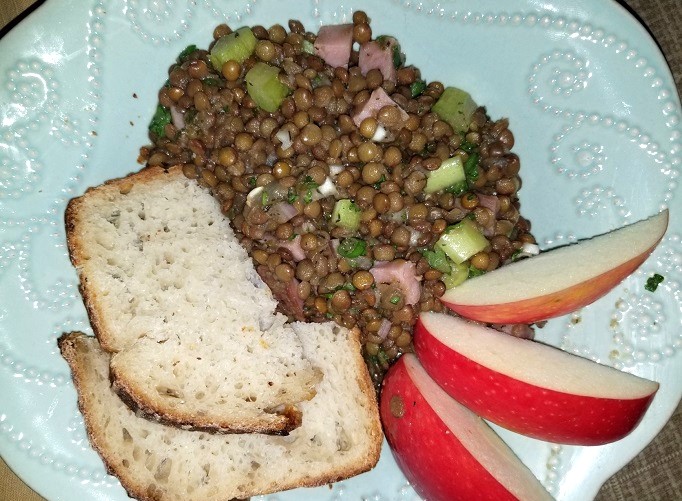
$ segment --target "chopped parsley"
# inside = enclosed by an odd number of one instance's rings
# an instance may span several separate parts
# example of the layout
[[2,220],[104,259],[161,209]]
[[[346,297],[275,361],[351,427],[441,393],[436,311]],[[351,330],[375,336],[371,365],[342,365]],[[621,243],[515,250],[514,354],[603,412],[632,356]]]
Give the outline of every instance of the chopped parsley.
[[451,273],[452,267],[445,253],[442,249],[439,248],[434,250],[427,249],[422,251],[422,255],[426,258],[428,263],[430,267],[439,271],[443,273]]
[[476,152],[472,152],[464,163],[464,170],[467,181],[476,181],[478,177],[478,170],[477,168],[480,155]]
[[468,153],[473,153],[476,149],[476,145],[468,141],[465,140],[460,144],[459,149],[460,149]]
[[298,195],[293,187],[290,187],[287,193],[287,202],[291,204],[295,202],[298,198]]
[[149,126],[149,130],[158,137],[161,138],[165,137],[165,126],[171,122],[171,114],[169,109],[159,104],[151,121]]
[[479,276],[480,276],[486,273],[486,271],[472,266],[469,267],[468,278],[471,278]]
[[193,44],[186,47],[186,48],[181,51],[176,60],[180,63],[182,63],[187,60],[190,55],[197,50],[197,46]]
[[261,195],[261,202],[262,206],[267,206],[269,203],[269,195],[267,191],[263,191]]
[[654,292],[663,281],[664,277],[661,275],[657,273],[648,278],[644,287],[647,291]]
[[411,97],[414,98],[419,96],[425,91],[427,86],[425,81],[423,80],[417,80],[411,84],[410,87]]
[[366,250],[366,241],[356,238],[346,238],[342,240],[337,249],[338,254],[346,258],[352,259],[356,258],[365,254]]

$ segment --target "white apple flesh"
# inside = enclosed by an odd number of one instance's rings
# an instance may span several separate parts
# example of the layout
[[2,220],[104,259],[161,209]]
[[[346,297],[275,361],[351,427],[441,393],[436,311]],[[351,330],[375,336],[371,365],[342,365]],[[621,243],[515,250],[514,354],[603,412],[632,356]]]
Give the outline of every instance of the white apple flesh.
[[602,297],[640,266],[653,251],[664,235],[668,224],[668,210],[658,215],[578,243],[543,252],[536,256],[506,265],[478,277],[467,280],[460,285],[450,289],[440,298],[441,302],[463,317],[488,323],[510,324],[515,323],[532,323],[569,313],[587,305]]
[[641,378],[537,342],[514,337],[450,315],[422,312],[415,327],[414,338],[415,352],[425,370],[448,394],[480,416],[517,433],[555,443],[582,445],[599,445],[619,440],[631,432],[641,420],[659,387],[658,383]]
[[418,494],[429,501],[483,500],[500,501],[521,499],[527,501],[552,499],[536,478],[484,421],[447,395],[425,372],[413,354],[405,354],[389,370],[383,382],[380,406],[385,435],[398,464]]

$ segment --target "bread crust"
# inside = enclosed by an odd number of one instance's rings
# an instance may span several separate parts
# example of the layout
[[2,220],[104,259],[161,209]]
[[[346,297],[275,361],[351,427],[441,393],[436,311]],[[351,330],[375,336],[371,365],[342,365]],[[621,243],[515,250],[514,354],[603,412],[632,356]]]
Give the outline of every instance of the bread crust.
[[110,364],[110,376],[112,388],[125,403],[138,414],[146,418],[163,424],[177,426],[187,430],[202,431],[210,433],[259,433],[285,436],[301,425],[301,413],[296,408],[288,407],[281,413],[272,413],[270,419],[246,420],[237,420],[233,418],[221,420],[211,420],[193,413],[189,413],[168,407],[162,399],[156,399],[151,406],[142,391],[126,379],[117,374],[116,365]]
[[160,501],[152,497],[148,497],[142,487],[131,482],[125,475],[105,444],[102,443],[98,421],[90,411],[90,407],[83,389],[85,380],[88,376],[88,357],[83,352],[90,349],[87,345],[88,337],[81,332],[63,333],[57,340],[58,347],[62,356],[68,364],[71,370],[72,380],[77,391],[77,406],[83,417],[86,430],[90,444],[103,461],[107,473],[118,478],[129,497],[143,501]]
[[349,332],[349,336],[354,346],[353,357],[358,368],[355,373],[357,383],[362,393],[367,401],[376,403],[370,408],[371,422],[371,426],[367,433],[374,439],[371,441],[372,447],[368,454],[368,459],[365,471],[370,470],[378,461],[381,451],[383,436],[384,436],[379,412],[378,401],[378,396],[365,361],[362,355],[361,330],[354,326]]
[[[87,391],[88,385],[87,378],[91,377],[93,359],[98,355],[88,353],[99,349],[96,340],[79,332],[64,333],[57,341],[62,356],[71,368],[72,378],[78,394],[78,408],[83,415],[86,429],[91,445],[101,457],[108,473],[117,477],[130,497],[143,501],[167,501],[162,494],[136,482],[129,474],[129,470],[122,466],[121,459],[109,448],[103,435],[102,416],[93,415],[91,411],[91,400],[97,396]],[[349,334],[351,343],[357,348],[353,353],[354,362],[359,364],[355,369],[357,383],[365,400],[368,422],[366,450],[361,458],[348,465],[329,468],[323,472],[311,471],[304,476],[279,482],[272,482],[251,492],[242,493],[246,497],[268,494],[301,487],[316,487],[340,481],[371,470],[379,460],[383,435],[381,427],[376,396],[368,371],[360,353],[359,333],[355,331]],[[217,496],[213,499],[228,501],[236,499],[231,495]],[[133,420],[139,418],[129,414],[128,419]],[[179,430],[178,433],[198,433]],[[197,499],[188,495],[187,500]],[[298,460],[293,456],[292,461]]]

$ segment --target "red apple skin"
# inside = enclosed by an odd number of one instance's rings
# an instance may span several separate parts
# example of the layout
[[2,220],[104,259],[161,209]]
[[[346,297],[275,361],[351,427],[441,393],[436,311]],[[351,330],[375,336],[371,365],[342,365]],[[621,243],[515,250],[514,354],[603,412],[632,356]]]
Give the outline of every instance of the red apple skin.
[[476,305],[458,304],[448,301],[447,292],[441,298],[441,302],[462,317],[481,322],[506,324],[523,323],[529,324],[570,313],[588,305],[605,295],[639,267],[647,258],[657,245],[654,245],[644,253],[598,276],[565,289],[547,295],[532,297],[524,300],[500,304]]
[[430,501],[481,500],[500,501],[517,499],[476,460],[448,428],[424,398],[411,379],[402,358],[390,368],[383,381],[380,403],[380,413],[386,437],[396,461],[413,488],[422,498]]
[[505,428],[523,435],[550,442],[573,445],[599,445],[619,440],[631,432],[640,421],[654,397],[655,393],[642,398],[632,399],[601,398],[571,394],[539,387],[507,376],[475,362],[453,350],[431,335],[419,318],[415,326],[414,343],[415,353],[425,370],[448,394],[480,416]]

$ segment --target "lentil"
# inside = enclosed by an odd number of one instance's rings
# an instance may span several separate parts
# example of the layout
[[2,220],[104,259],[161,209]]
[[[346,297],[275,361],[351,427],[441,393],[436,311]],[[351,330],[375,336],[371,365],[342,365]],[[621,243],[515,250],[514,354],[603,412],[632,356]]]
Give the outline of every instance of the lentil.
[[[422,80],[418,67],[404,65],[396,69],[396,82],[386,80],[380,70],[372,69],[363,74],[358,66],[358,51],[353,48],[348,68],[331,68],[321,59],[304,51],[305,42],[316,42],[300,21],[291,20],[287,26],[252,27],[257,43],[253,54],[241,63],[227,60],[217,72],[210,63],[207,51],[196,50],[189,59],[169,67],[168,84],[158,91],[160,105],[173,106],[186,115],[185,126],[165,125],[165,137],[150,136],[152,145],[142,147],[140,156],[148,165],[181,166],[185,176],[211,188],[258,268],[259,273],[272,289],[294,295],[280,298],[280,307],[293,319],[315,321],[331,319],[347,327],[359,327],[363,333],[365,358],[377,386],[391,361],[412,349],[412,330],[419,311],[444,311],[439,299],[445,291],[443,271],[431,267],[420,251],[431,249],[447,227],[469,216],[491,244],[466,263],[486,273],[510,261],[513,253],[525,243],[535,243],[528,221],[519,215],[520,159],[511,151],[516,141],[506,119],[492,121],[481,107],[474,112],[469,129],[462,135],[430,110],[445,88],[442,82],[427,82],[421,95],[413,97],[410,85]],[[292,90],[276,111],[269,114],[258,107],[245,88],[244,74],[260,60],[280,69],[280,81]],[[453,155],[474,164],[466,192],[424,194],[427,176]],[[420,280],[420,299],[414,304],[406,304],[406,295],[399,282],[378,284],[372,271],[374,265],[413,266]],[[353,120],[354,107],[363,105],[379,86],[396,102],[356,124]],[[339,199],[351,199],[361,211],[357,231],[333,223],[332,214]],[[353,41],[362,44],[372,40],[371,21],[363,11],[353,12]],[[213,30],[214,41],[233,31],[224,23]],[[345,248],[359,249],[354,257],[344,257],[337,252],[343,242]],[[302,305],[303,318],[286,306],[297,301]],[[255,203],[247,197],[255,188],[262,190]],[[382,126],[386,136],[380,141],[372,140]],[[353,238],[350,247],[343,240]]]

